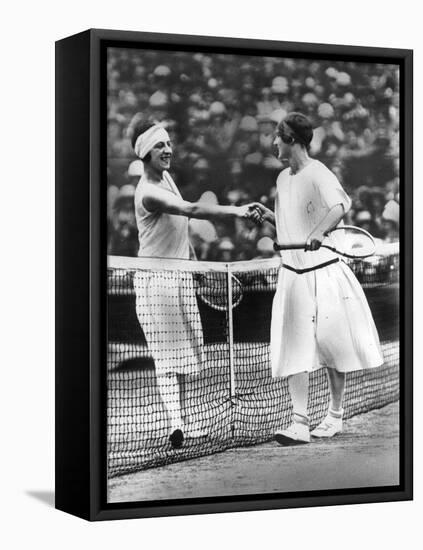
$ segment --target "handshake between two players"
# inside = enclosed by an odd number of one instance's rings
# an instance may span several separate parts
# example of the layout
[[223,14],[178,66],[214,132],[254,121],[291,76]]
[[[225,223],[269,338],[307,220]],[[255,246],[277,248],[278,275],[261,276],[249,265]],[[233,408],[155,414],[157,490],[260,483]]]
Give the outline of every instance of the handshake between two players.
[[[246,209],[244,217],[253,221],[256,225],[261,226],[264,222],[268,222],[274,226],[276,225],[274,213],[268,208],[259,202],[253,202],[241,207]],[[325,236],[324,232],[317,228],[309,235],[304,249],[307,250],[314,251],[319,249]]]

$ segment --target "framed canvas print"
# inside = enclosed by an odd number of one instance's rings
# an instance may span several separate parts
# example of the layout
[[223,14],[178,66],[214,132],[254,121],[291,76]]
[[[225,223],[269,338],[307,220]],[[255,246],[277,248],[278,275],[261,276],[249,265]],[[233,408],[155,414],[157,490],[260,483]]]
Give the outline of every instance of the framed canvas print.
[[97,520],[402,500],[412,499],[412,51],[405,50],[97,30],[89,30],[56,43],[56,507],[89,520]]

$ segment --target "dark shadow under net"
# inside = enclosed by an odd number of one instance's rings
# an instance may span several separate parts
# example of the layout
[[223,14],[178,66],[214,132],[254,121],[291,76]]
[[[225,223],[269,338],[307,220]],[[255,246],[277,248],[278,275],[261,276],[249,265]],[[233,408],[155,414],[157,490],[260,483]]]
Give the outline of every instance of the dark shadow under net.
[[[270,371],[269,351],[271,308],[277,277],[277,268],[266,263],[250,262],[237,272],[237,264],[215,264],[208,270],[203,262],[199,271],[184,271],[184,262],[175,270],[148,269],[148,261],[143,260],[138,267],[108,267],[107,436],[109,477],[222,451],[231,447],[252,445],[272,439],[274,430],[288,426],[291,420],[291,403],[285,379],[273,379]],[[382,367],[348,374],[344,406],[346,418],[383,406],[399,399],[399,319],[398,254],[366,261],[355,261],[350,264],[364,289],[378,330],[385,362]],[[172,449],[169,440],[169,418],[158,390],[154,354],[160,357],[161,365],[169,361],[180,366],[186,374],[178,376],[185,440],[181,449]],[[312,428],[326,415],[329,399],[325,368],[312,373],[309,396],[309,411]],[[230,330],[228,268],[242,285],[242,298],[232,310],[232,340]],[[162,300],[153,293],[160,293],[163,288],[173,295],[165,310],[166,318],[154,311],[162,307]],[[201,298],[205,286],[214,292],[206,291],[219,308],[213,308]],[[137,305],[135,293],[141,279],[144,287]],[[204,437],[189,437],[194,430],[205,432]],[[143,331],[137,313],[142,309]],[[195,365],[189,362],[200,364],[200,372],[195,374]]]

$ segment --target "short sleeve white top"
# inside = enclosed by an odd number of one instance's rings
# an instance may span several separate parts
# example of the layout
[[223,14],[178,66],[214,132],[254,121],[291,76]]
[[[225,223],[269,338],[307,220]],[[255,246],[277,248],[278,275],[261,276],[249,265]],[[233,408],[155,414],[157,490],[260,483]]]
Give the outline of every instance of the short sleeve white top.
[[[350,209],[351,201],[334,174],[319,161],[314,160],[296,174],[292,174],[289,168],[282,171],[277,179],[277,190],[275,204],[275,212],[277,239],[279,243],[300,243],[305,242],[311,233],[333,207],[338,204],[342,204],[346,213]],[[310,268],[334,259],[338,255],[326,249],[322,248],[317,251],[307,251],[299,250],[285,251],[281,252],[284,263],[298,269]],[[333,235],[331,239],[337,239]]]

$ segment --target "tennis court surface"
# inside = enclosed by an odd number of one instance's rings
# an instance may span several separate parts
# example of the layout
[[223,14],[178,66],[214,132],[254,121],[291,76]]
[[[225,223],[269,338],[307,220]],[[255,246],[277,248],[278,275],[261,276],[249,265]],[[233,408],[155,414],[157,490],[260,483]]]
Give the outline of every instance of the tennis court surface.
[[356,416],[346,422],[344,432],[328,441],[314,440],[311,444],[293,447],[281,447],[275,441],[255,446],[230,449],[224,452],[179,463],[112,478],[109,482],[108,502],[118,502],[239,495],[269,493],[398,485],[399,481],[399,408],[397,402],[380,409]]

